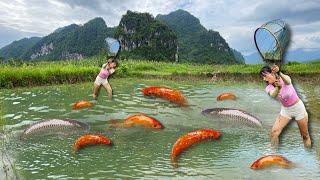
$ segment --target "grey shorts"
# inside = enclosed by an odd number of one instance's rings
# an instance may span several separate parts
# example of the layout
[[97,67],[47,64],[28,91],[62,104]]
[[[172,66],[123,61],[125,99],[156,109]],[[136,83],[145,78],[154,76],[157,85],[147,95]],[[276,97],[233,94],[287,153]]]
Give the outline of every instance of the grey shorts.
[[299,102],[298,102],[292,106],[288,107],[281,106],[281,108],[280,115],[291,119],[294,118],[296,119],[294,120],[300,120],[304,118],[304,117],[308,115],[304,105],[302,101],[300,99]]

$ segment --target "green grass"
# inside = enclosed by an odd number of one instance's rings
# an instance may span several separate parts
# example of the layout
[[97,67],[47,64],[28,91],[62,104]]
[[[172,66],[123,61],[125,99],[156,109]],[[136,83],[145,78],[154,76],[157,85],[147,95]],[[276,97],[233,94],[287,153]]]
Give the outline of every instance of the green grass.
[[[36,62],[32,62],[13,64],[0,64],[0,88],[7,88],[42,85],[55,84],[72,83],[93,81],[98,73],[103,62],[100,58],[91,58],[78,61],[56,61]],[[196,64],[178,63],[130,60],[128,61],[122,61],[117,69],[116,74],[111,78],[132,77],[149,77],[154,76],[158,77],[177,76],[185,76],[189,75],[196,76],[202,76],[217,73],[235,75],[248,74],[257,75],[263,65],[262,64],[254,65],[204,65]],[[311,75],[320,73],[320,61],[305,64],[293,63],[284,66],[283,69],[286,73],[293,74],[311,74]]]

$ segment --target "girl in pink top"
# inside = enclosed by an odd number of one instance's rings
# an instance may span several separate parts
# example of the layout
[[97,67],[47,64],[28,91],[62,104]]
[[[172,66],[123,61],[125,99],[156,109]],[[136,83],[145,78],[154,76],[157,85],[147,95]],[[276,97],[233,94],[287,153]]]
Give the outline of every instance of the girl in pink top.
[[107,63],[103,64],[101,69],[98,75],[95,80],[94,85],[93,99],[97,99],[98,96],[100,91],[101,86],[102,86],[106,89],[109,99],[112,99],[112,89],[110,85],[107,80],[109,76],[115,72],[115,69],[117,65],[117,63],[113,58],[109,58],[111,59],[108,59]]
[[[291,119],[295,119],[299,127],[301,136],[302,136],[305,147],[311,147],[311,141],[308,130],[308,115],[306,111],[305,107],[303,103],[298,96],[291,82],[291,78],[283,73],[279,72],[279,67],[275,65],[272,69],[268,66],[263,67],[260,72],[260,74],[263,78],[263,80],[267,82],[266,92],[272,97],[280,101],[281,105],[281,109],[280,113],[275,122],[272,128],[271,137],[271,144],[275,146],[279,145],[279,137],[284,127],[288,124]],[[278,73],[278,77],[275,75]]]

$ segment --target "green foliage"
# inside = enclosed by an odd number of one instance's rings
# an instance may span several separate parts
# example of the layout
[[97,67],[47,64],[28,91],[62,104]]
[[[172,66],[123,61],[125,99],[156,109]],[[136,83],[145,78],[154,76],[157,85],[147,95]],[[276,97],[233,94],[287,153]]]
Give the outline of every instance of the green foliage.
[[5,62],[5,58],[0,56],[0,64],[3,64]]
[[126,76],[128,73],[128,68],[129,70],[128,65],[121,63],[119,66],[118,68],[117,66],[116,75],[121,76]]
[[12,58],[8,60],[8,64],[12,66],[21,66],[23,64],[23,60],[19,58],[15,59]]
[[241,53],[236,50],[231,48],[231,49],[236,60],[238,62],[241,64],[245,64],[245,59]]
[[18,58],[22,58],[23,54],[25,53],[38,42],[39,42],[41,38],[39,37],[33,37],[29,38],[24,38],[20,40],[12,42],[12,43],[0,49],[0,55],[5,59],[13,58],[14,59]]
[[[16,64],[5,64],[0,66],[0,88],[10,88],[22,86],[31,86],[53,84],[84,82],[93,81],[101,68],[99,57],[93,57],[93,58],[81,60],[56,61],[26,62],[18,65]],[[167,76],[173,77],[180,76],[186,76],[190,75],[195,76],[200,76],[215,73],[221,73],[235,75],[251,74],[259,76],[258,73],[264,65],[260,64],[254,65],[247,65],[243,64],[237,65],[213,65],[193,63],[177,63],[158,61],[132,60],[121,61],[117,69],[115,74],[110,77],[114,78],[123,77],[135,77],[140,78],[154,76],[164,77]],[[293,74],[320,74],[320,62],[286,65],[282,68],[286,73]]]
[[96,18],[92,20],[81,26],[74,24],[58,29],[52,33],[47,36],[43,38],[28,51],[23,55],[23,59],[30,59],[33,54],[40,52],[44,45],[49,45],[52,43],[53,47],[47,55],[37,57],[37,59],[45,60],[56,59],[63,59],[70,58],[70,56],[76,56],[81,54],[82,56],[87,57],[93,56],[98,54],[105,49],[105,44],[104,39],[109,36],[113,36],[114,29],[106,27],[104,20],[101,18]]
[[295,65],[302,64],[296,61],[290,61],[286,64],[290,66],[291,65]]
[[[102,18],[97,18],[93,19],[82,26],[74,24],[59,28],[49,35],[42,38],[36,38],[24,39],[14,42],[0,50],[0,55],[7,59],[14,58],[12,59],[21,58],[25,60],[51,60],[74,59],[93,56],[104,57],[105,47],[104,39],[107,37],[116,37],[122,41],[123,46],[121,56],[127,59],[138,59],[175,62],[177,50],[180,62],[215,64],[228,64],[243,63],[241,54],[232,50],[218,32],[207,30],[201,25],[199,20],[187,12],[182,10],[178,10],[167,15],[158,15],[156,19],[151,15],[147,13],[140,13],[129,11],[122,18],[118,27],[112,28],[108,28]],[[105,61],[102,57],[99,62]]]
[[229,47],[225,40],[222,38],[218,32],[210,30],[206,30],[200,23],[199,19],[198,19],[186,11],[182,10],[178,10],[167,15],[159,15],[155,18],[165,23],[174,30],[178,37],[179,55],[179,59],[184,62],[200,63],[213,64],[227,64],[244,63],[236,60],[232,51]]
[[174,32],[167,26],[154,19],[150,14],[146,13],[138,13],[130,11],[127,11],[127,14],[123,15],[123,16],[116,30],[115,35],[116,38],[120,39],[123,46],[122,52],[124,57],[133,59],[137,59],[162,60],[168,60],[173,61],[175,60],[175,56],[177,44],[177,38]]

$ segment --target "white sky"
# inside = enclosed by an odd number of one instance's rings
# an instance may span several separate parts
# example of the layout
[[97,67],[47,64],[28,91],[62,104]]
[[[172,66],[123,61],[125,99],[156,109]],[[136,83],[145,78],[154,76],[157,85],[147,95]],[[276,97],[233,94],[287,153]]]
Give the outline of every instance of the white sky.
[[320,0],[266,0],[262,1],[256,0],[64,0],[0,0],[0,48],[14,41],[25,37],[38,36],[44,36],[50,33],[56,29],[73,23],[82,24],[96,17],[102,17],[108,26],[117,26],[122,16],[128,10],[143,12],[148,12],[155,16],[158,14],[167,14],[178,9],[184,9],[200,19],[201,24],[208,29],[219,31],[222,36],[228,42],[229,46],[236,49],[245,55],[256,51],[253,39],[254,31],[264,23],[270,20],[277,19],[283,19],[290,25],[292,32],[292,38],[291,49],[302,48],[320,48]]

